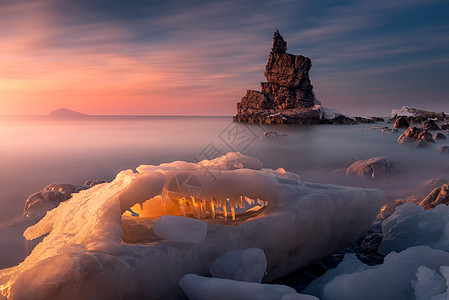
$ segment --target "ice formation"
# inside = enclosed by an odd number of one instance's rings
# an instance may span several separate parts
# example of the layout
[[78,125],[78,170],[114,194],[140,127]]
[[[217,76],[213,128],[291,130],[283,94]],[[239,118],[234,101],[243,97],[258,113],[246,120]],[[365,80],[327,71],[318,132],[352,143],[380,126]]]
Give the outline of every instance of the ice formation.
[[[380,207],[383,197],[381,191],[302,182],[297,175],[281,169],[263,169],[260,160],[236,153],[230,153],[214,160],[191,163],[178,161],[157,166],[142,165],[138,169],[138,173],[128,170],[120,172],[112,182],[99,185],[72,195],[72,198],[50,211],[35,225],[28,228],[23,235],[29,240],[48,234],[18,266],[0,271],[0,298],[13,299],[176,299],[185,297],[177,283],[186,274],[208,275],[210,265],[216,258],[233,249],[261,248],[267,258],[267,274],[263,281],[272,280],[318,260],[355,241],[369,228]],[[201,243],[182,243],[158,238],[153,231],[153,225],[160,216],[182,214],[208,220],[207,236]],[[263,205],[262,209],[245,212],[245,208],[255,207]],[[131,208],[141,216],[133,217],[126,211]],[[243,211],[239,215],[236,207]],[[229,215],[228,221],[223,220]]]
[[251,282],[261,283],[266,271],[267,265],[267,261],[263,250],[258,248],[251,248],[243,250],[238,249],[232,250],[218,257],[211,265],[209,269],[213,277],[220,278]]
[[227,300],[231,299],[236,300],[246,300],[250,299],[267,300],[285,300],[289,299],[306,300],[318,300],[317,298],[309,295],[303,295],[299,294],[292,288],[282,285],[266,284],[262,284],[251,282],[245,282],[226,279],[204,277],[192,274],[186,274],[179,282],[179,284],[190,300],[208,300],[212,299],[217,300]]
[[180,216],[165,215],[161,217],[154,223],[153,230],[155,234],[159,237],[167,239],[171,241],[189,243],[201,243],[205,239],[207,232],[207,222],[201,220]]
[[[427,246],[419,246],[415,247],[411,247],[399,253],[393,252],[386,256],[383,264],[366,268],[359,260],[352,260],[352,266],[346,265],[345,269],[351,271],[347,275],[344,270],[339,275],[339,271],[333,279],[327,278],[328,283],[320,284],[325,287],[322,289],[305,290],[316,296],[321,295],[320,300],[358,300],[362,299],[367,300],[407,300],[414,299],[416,291],[421,291],[416,282],[416,275],[419,267],[424,267],[434,270],[439,270],[441,266],[447,266],[449,263],[449,253],[442,250],[433,249]],[[367,270],[353,272],[361,267]],[[321,286],[317,283],[315,287]]]
[[427,245],[433,248],[449,251],[449,206],[441,204],[430,210],[426,210],[422,207],[417,205],[412,202],[408,202],[396,208],[395,213],[386,219],[382,224],[383,239],[378,251],[383,254],[387,254],[392,251],[398,252],[412,246],[423,245]]

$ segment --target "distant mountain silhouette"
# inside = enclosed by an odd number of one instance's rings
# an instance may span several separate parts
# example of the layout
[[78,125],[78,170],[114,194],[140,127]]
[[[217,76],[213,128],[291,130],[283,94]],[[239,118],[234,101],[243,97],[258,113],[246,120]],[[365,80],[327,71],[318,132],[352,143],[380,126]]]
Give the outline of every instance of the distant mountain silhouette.
[[65,108],[61,108],[50,112],[49,115],[52,116],[64,116],[68,117],[77,116],[86,116],[88,115],[80,112],[78,112]]

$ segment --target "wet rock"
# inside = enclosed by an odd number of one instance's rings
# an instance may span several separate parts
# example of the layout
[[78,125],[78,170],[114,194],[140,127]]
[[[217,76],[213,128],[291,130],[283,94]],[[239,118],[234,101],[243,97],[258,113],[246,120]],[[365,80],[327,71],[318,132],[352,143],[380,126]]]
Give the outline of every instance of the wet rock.
[[448,138],[442,133],[436,133],[433,137],[434,140],[445,140]]
[[275,131],[265,131],[264,133],[264,137],[271,138],[273,138],[284,137],[288,135],[285,133],[278,133]]
[[401,117],[405,117],[409,123],[419,124],[429,119],[433,119],[439,122],[444,122],[448,116],[443,112],[435,112],[404,106],[400,109],[393,109],[391,113],[391,119],[388,121],[392,123],[398,118]]
[[376,122],[373,118],[359,117],[355,117],[356,122],[359,123],[374,123]]
[[375,157],[365,160],[359,160],[350,165],[346,170],[346,175],[349,176],[354,175],[363,178],[379,178],[384,177],[389,175],[393,175],[400,174],[395,164],[386,158],[384,157]]
[[441,125],[441,129],[444,130],[449,130],[449,123],[445,123]]
[[417,142],[415,143],[413,148],[416,149],[422,149],[431,147],[430,145],[427,141],[421,140],[417,140],[419,141],[415,141]]
[[433,208],[437,205],[442,204],[448,205],[449,203],[449,186],[447,183],[438,188],[435,188],[426,198],[419,203],[419,205],[424,207],[427,208]]
[[385,127],[380,131],[383,133],[397,133],[398,131],[398,129],[394,128]]
[[393,128],[408,128],[410,126],[409,122],[408,122],[406,117],[400,116],[402,117],[398,117],[395,122]]
[[425,121],[419,126],[423,129],[432,131],[436,130],[440,130],[440,128],[436,123],[436,122],[430,119],[429,119]]
[[375,122],[384,122],[386,121],[382,118],[378,117],[371,117],[369,118]]

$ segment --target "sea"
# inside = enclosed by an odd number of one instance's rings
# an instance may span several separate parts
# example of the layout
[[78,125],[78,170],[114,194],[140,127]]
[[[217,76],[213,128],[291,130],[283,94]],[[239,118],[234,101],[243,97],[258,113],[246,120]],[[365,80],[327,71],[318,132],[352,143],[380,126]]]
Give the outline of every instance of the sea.
[[[387,199],[423,197],[432,189],[424,183],[431,178],[449,179],[449,155],[440,154],[437,149],[446,142],[440,142],[427,149],[415,149],[396,143],[400,133],[382,133],[380,128],[386,126],[391,128],[392,124],[385,123],[346,125],[310,125],[306,126],[278,125],[254,125],[233,123],[232,117],[160,116],[95,116],[73,117],[33,116],[2,116],[0,120],[0,224],[11,222],[22,216],[24,204],[28,196],[43,189],[47,185],[53,183],[69,183],[81,185],[87,180],[99,179],[112,181],[120,170],[134,169],[142,164],[156,165],[177,160],[196,162],[205,159],[212,159],[228,152],[238,152],[261,159],[265,168],[280,168],[297,173],[305,181],[373,188],[378,188],[384,191]],[[345,176],[345,170],[354,160],[385,156],[397,165],[400,174],[372,180]],[[264,137],[266,130],[278,133],[277,137]]]

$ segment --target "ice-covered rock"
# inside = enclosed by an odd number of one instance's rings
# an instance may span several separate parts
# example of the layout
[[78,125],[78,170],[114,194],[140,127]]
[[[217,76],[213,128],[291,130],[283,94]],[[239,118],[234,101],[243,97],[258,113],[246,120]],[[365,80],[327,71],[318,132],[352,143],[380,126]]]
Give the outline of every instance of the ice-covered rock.
[[[415,275],[420,267],[424,266],[432,270],[437,270],[442,266],[447,266],[449,262],[449,253],[445,251],[431,248],[427,246],[418,246],[416,247],[411,247],[399,253],[393,252],[386,256],[382,265],[368,267],[364,270],[345,274],[336,272],[337,276],[324,286],[322,290],[318,289],[313,291],[314,295],[322,294],[321,300],[385,300],[407,300],[414,299],[415,295],[414,287],[412,282],[416,279]],[[360,263],[353,260],[352,268],[356,270]]]
[[[29,240],[46,235],[25,260],[17,266],[0,271],[0,284],[2,293],[12,299],[167,299],[180,298],[183,294],[177,283],[187,273],[207,275],[212,262],[226,252],[236,249],[259,248],[264,251],[267,261],[267,274],[263,281],[273,280],[318,260],[356,241],[370,226],[380,207],[384,195],[377,190],[318,184],[302,182],[297,175],[283,170],[242,168],[246,165],[258,167],[258,160],[236,155],[232,164],[222,164],[229,169],[207,168],[195,163],[177,162],[155,166],[139,166],[140,174],[129,170],[120,172],[112,182],[99,185],[75,194],[50,212],[35,225],[28,228],[23,235]],[[203,242],[196,244],[161,240],[154,236],[153,223],[164,214],[180,215],[184,212],[188,216],[196,216],[208,221],[208,232]],[[125,221],[131,219],[139,226],[138,235],[148,235],[143,242],[134,236],[128,237],[133,243],[123,241]],[[246,213],[240,218],[234,208],[259,201],[265,205],[264,209]],[[130,207],[144,217],[133,218],[127,211]],[[217,162],[229,160],[222,157]]]
[[363,178],[379,178],[384,177],[390,175],[395,175],[399,173],[399,172],[395,164],[388,159],[384,157],[375,157],[365,160],[358,160],[351,164],[346,170],[346,175],[349,176],[354,175]]
[[238,281],[227,279],[205,277],[192,274],[186,274],[179,282],[180,287],[181,287],[190,300],[208,300],[212,299],[221,300],[246,300],[250,299],[267,300],[286,300],[290,299],[305,300],[316,300],[318,299],[312,296],[299,294],[292,288],[284,285],[264,284]]
[[220,278],[251,282],[261,283],[266,271],[267,265],[267,261],[263,250],[258,248],[251,248],[243,250],[232,250],[218,257],[211,265],[209,269],[213,277]]
[[382,224],[383,239],[378,251],[383,254],[387,254],[393,251],[398,252],[413,246],[422,245],[427,245],[437,249],[441,249],[449,251],[449,207],[445,205],[439,205],[430,210],[426,210],[422,207],[417,205],[412,202],[408,202],[396,208],[396,212],[385,220]]
[[176,216],[166,215],[161,217],[154,223],[153,230],[156,235],[162,238],[170,240],[170,241],[188,243],[199,243],[203,242],[206,236],[207,232],[207,222],[201,220],[180,216]]
[[406,117],[409,122],[414,123],[420,123],[429,119],[434,119],[438,121],[445,121],[446,116],[448,115],[443,112],[437,112],[427,111],[420,109],[410,107],[406,106],[404,106],[400,109],[393,109],[391,113],[391,120],[395,120],[399,117]]

